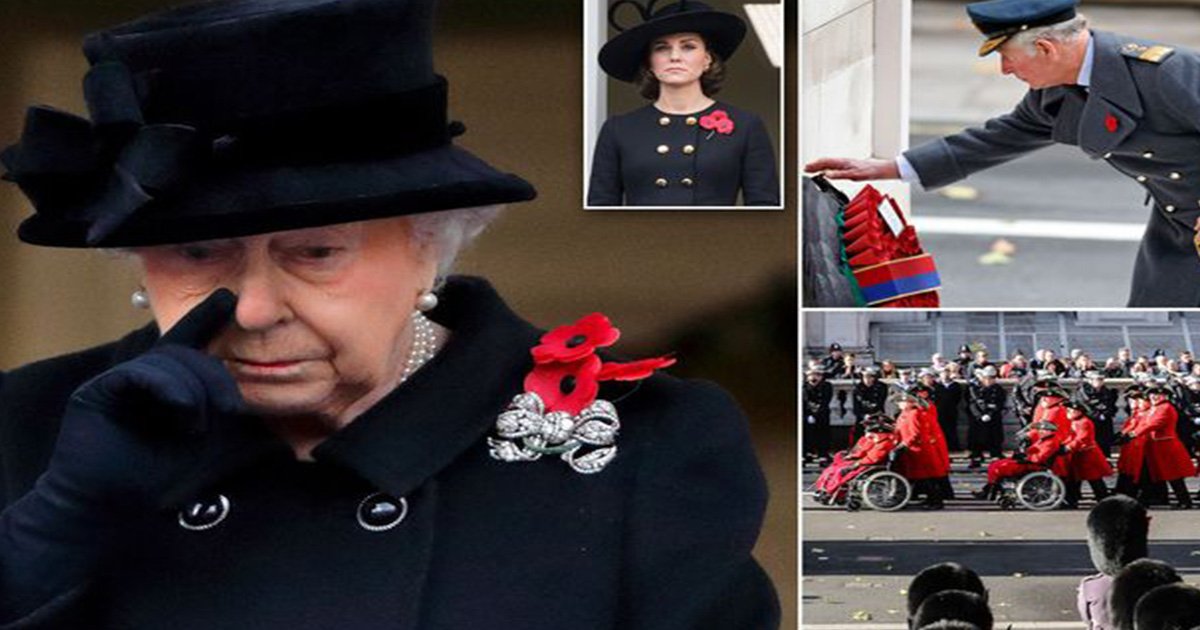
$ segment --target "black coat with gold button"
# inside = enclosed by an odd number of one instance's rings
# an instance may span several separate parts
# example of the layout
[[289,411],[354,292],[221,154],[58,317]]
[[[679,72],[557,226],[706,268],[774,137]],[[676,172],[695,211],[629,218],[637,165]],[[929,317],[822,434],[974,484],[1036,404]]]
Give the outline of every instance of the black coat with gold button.
[[[740,192],[743,206],[779,206],[780,190],[774,149],[762,120],[753,113],[719,102],[690,116],[666,114],[651,105],[611,118],[603,125],[596,144],[588,193],[588,206],[735,206]],[[733,130],[706,129],[701,121],[722,111],[733,123]]]
[[[485,281],[452,278],[431,317],[454,332],[438,355],[389,396],[315,449],[313,462],[299,462],[283,452],[237,472],[223,473],[216,459],[205,475],[213,481],[203,494],[228,498],[228,515],[209,530],[195,531],[181,527],[179,513],[151,513],[127,526],[120,539],[95,541],[119,549],[118,559],[87,583],[55,596],[18,627],[71,628],[222,628],[589,629],[776,628],[779,610],[771,584],[750,554],[760,527],[766,493],[741,414],[726,394],[709,385],[657,375],[632,391],[601,392],[601,398],[615,400],[621,423],[617,457],[598,474],[578,474],[557,457],[510,464],[490,457],[487,441],[498,415],[522,386],[540,332],[513,315]],[[0,485],[6,507],[27,493],[48,463],[68,395],[86,379],[147,349],[158,334],[149,327],[109,345],[27,366],[0,376]],[[381,492],[405,500],[397,526],[373,532],[358,523],[365,499]]]

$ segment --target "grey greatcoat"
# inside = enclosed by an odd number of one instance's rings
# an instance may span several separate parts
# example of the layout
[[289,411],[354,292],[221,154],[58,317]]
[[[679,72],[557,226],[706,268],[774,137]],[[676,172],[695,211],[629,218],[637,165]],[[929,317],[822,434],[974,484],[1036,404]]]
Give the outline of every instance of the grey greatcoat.
[[1093,159],[1102,159],[1143,186],[1153,208],[1136,261],[1128,306],[1194,307],[1200,305],[1200,241],[1196,231],[1200,208],[1200,53],[1094,30],[1095,54],[1090,89],[1066,86],[1030,90],[1011,113],[987,121],[982,128],[974,128],[915,147],[904,154],[918,174],[924,188],[936,188],[1054,143],[1077,145]]

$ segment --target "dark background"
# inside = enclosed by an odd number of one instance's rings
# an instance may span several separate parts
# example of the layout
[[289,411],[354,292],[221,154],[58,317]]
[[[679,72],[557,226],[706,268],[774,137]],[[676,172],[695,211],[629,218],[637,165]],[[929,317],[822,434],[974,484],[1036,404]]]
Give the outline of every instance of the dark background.
[[[785,607],[785,628],[796,627],[796,463],[795,459],[796,239],[794,178],[787,176],[787,211],[673,212],[586,212],[582,210],[582,16],[579,3],[559,0],[443,0],[438,21],[435,57],[439,71],[451,81],[451,117],[465,122],[469,131],[457,141],[503,170],[519,173],[540,190],[537,201],[513,206],[461,260],[459,270],[488,276],[517,311],[544,328],[565,323],[591,311],[604,311],[624,332],[617,349],[631,356],[675,351],[680,361],[673,373],[715,380],[733,392],[748,413],[773,495],[757,555],[773,576]],[[42,249],[20,244],[14,236],[17,223],[31,211],[13,186],[2,185],[0,193],[0,323],[0,370],[112,339],[147,319],[128,305],[137,280],[130,263],[101,252]],[[78,48],[84,34],[174,4],[141,0],[0,2],[0,146],[16,141],[26,105],[44,103],[83,113],[80,81],[87,66]],[[795,34],[795,14],[789,7],[786,33]],[[794,164],[794,142],[789,141],[787,164]],[[789,93],[785,111],[794,111],[795,97]],[[788,85],[796,74],[790,66],[783,73]],[[794,59],[794,42],[789,41],[787,59]],[[786,129],[797,128],[790,115]]]

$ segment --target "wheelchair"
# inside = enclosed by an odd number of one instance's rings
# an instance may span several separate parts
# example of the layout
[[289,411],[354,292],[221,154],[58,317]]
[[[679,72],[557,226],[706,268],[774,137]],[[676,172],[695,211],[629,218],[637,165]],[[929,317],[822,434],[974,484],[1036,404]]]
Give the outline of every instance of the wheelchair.
[[1010,510],[1020,506],[1033,511],[1046,511],[1053,510],[1060,506],[1066,498],[1067,490],[1066,484],[1059,476],[1052,472],[1053,465],[1058,456],[1055,455],[1038,470],[1024,473],[1015,479],[1011,477],[1000,480],[997,502],[1001,509]]
[[885,466],[878,466],[870,469],[849,482],[849,489],[847,493],[845,506],[848,511],[857,511],[863,507],[882,512],[889,512],[901,510],[909,503],[913,494],[912,485],[905,477]]

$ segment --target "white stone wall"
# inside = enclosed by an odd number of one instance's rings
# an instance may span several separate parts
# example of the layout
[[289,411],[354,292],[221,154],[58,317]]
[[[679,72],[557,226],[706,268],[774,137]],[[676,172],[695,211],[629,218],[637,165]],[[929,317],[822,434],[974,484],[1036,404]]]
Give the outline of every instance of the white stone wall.
[[[801,126],[801,162],[806,163],[819,157],[890,158],[907,148],[910,99],[911,0],[801,0],[801,82],[802,87]],[[908,186],[898,182],[872,182],[875,187],[895,196],[904,208],[908,210]],[[859,186],[844,181],[838,185],[852,195]]]

